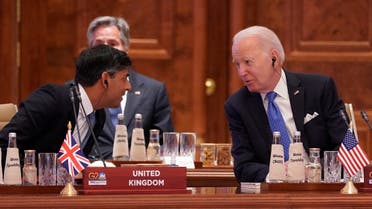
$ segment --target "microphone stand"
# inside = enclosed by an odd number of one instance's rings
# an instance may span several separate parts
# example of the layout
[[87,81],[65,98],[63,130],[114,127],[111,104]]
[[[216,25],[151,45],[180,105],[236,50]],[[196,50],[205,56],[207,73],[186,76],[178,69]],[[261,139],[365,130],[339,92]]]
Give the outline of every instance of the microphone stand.
[[367,114],[364,110],[361,110],[361,114],[364,121],[367,123],[369,130],[372,130],[372,125]]
[[78,118],[76,114],[75,100],[74,91],[76,87],[74,83],[72,83],[70,87],[70,98],[72,103],[74,116],[76,124],[77,131],[79,143],[81,146],[82,142],[81,139],[80,130],[78,122]]
[[87,116],[84,106],[82,104],[81,96],[79,91],[78,91],[76,87],[74,89],[76,93],[77,97],[78,95],[79,106],[82,108],[84,116],[88,124],[89,131],[90,131],[93,138],[94,144],[96,148],[95,149],[98,154],[100,159],[102,162],[104,167],[106,167],[106,164],[103,158],[101,150],[99,149],[99,145],[96,137],[94,131],[93,133],[93,128],[92,128],[90,119]]

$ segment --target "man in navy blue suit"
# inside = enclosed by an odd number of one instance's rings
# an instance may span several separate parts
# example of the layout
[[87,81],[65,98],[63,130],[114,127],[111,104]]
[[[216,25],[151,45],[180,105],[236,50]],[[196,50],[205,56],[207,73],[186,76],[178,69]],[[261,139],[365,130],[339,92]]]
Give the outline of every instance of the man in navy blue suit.
[[[274,32],[263,26],[251,26],[237,33],[233,38],[232,51],[233,64],[235,65],[237,72],[244,84],[242,88],[229,97],[224,106],[232,138],[232,153],[234,160],[234,172],[238,181],[257,182],[264,182],[269,170],[269,164],[272,140],[272,133],[267,115],[268,101],[266,94],[273,91],[277,94],[274,101],[278,106],[283,117],[289,138],[292,142],[295,131],[301,131],[303,146],[307,153],[310,148],[315,147],[320,148],[321,154],[326,150],[337,150],[343,139],[347,126],[340,113],[345,109],[344,104],[339,97],[333,80],[326,76],[315,74],[294,73],[286,71],[283,67],[285,56],[282,44]],[[308,155],[305,153],[305,162]]]
[[[17,145],[22,156],[24,150],[31,149],[37,152],[58,152],[66,135],[68,122],[72,123],[73,130],[72,130],[75,140],[82,145],[81,148],[86,155],[92,152],[94,145],[92,135],[89,131],[87,115],[91,114],[95,115],[94,125],[92,125],[93,131],[96,135],[100,134],[105,120],[105,113],[103,108],[114,107],[120,104],[122,94],[126,91],[130,90],[130,84],[127,79],[128,74],[128,70],[131,65],[131,61],[126,53],[105,45],[101,45],[85,50],[81,53],[76,62],[76,68],[75,79],[76,85],[70,87],[70,84],[60,85],[47,84],[34,91],[27,99],[20,104],[19,110],[11,120],[0,132],[0,144],[4,155],[8,144],[8,136],[9,132],[15,132],[17,135]],[[81,94],[81,103],[79,104],[77,95],[77,91]],[[74,116],[74,109],[77,116],[77,121]]]
[[[112,120],[106,120],[103,132],[98,139],[102,153],[105,159],[112,159],[112,152],[115,130],[117,122],[116,118],[118,113],[124,113],[124,122],[127,127],[128,133],[128,144],[131,145],[131,137],[134,126],[134,117],[136,113],[141,113],[142,115],[146,146],[149,144],[149,129],[160,129],[160,140],[162,144],[162,133],[167,132],[174,131],[173,124],[171,118],[171,109],[165,84],[161,82],[141,74],[131,69],[129,71],[130,76],[129,79],[132,89],[123,95],[123,99],[119,108],[112,108],[106,109],[106,114],[108,118],[112,118]],[[88,45],[91,47],[101,44],[109,45],[119,50],[128,52],[130,44],[129,26],[123,18],[107,16],[102,16],[94,19],[89,25],[87,33]]]

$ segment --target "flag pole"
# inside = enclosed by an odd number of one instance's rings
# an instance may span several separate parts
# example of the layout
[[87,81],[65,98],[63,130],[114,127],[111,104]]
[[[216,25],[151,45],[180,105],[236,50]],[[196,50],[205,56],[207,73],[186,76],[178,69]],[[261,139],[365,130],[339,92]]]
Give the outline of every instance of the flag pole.
[[[352,176],[350,176],[346,183],[345,184],[345,185],[340,191],[341,194],[358,194],[358,190],[355,186],[352,179]],[[354,132],[352,124],[352,121],[350,121],[349,125],[349,129],[350,128],[352,132]]]
[[[69,173],[67,181],[65,185],[65,186],[60,193],[61,196],[76,196],[78,193],[76,189],[74,187],[72,181],[72,177]],[[72,128],[71,122],[69,120],[68,126],[67,124],[68,130],[69,130],[73,129]]]

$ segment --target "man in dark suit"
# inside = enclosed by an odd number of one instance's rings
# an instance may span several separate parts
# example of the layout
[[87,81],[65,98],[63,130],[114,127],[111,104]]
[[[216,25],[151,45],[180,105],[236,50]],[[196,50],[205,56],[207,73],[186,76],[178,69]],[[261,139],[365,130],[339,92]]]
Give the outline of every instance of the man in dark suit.
[[[78,58],[76,64],[76,71],[75,78],[76,86],[64,85],[54,85],[50,84],[43,86],[34,92],[24,101],[19,105],[19,110],[7,125],[0,131],[0,144],[4,154],[8,143],[8,132],[15,132],[17,135],[17,145],[22,156],[24,150],[31,149],[36,150],[36,152],[58,152],[61,146],[67,132],[67,125],[70,120],[73,128],[72,132],[77,142],[81,142],[83,151],[86,155],[91,152],[93,145],[92,137],[87,124],[89,121],[85,115],[95,115],[93,132],[98,135],[102,130],[105,119],[104,108],[117,106],[120,103],[122,94],[126,91],[130,89],[130,84],[127,79],[128,73],[128,69],[131,65],[131,61],[126,53],[105,45],[100,45],[83,51]],[[77,91],[81,97],[81,103],[78,102]],[[77,120],[75,120],[73,104],[76,110]],[[79,125],[80,133],[77,133],[77,124]]]
[[[112,159],[112,153],[116,122],[117,113],[124,112],[124,123],[127,127],[128,135],[128,144],[130,147],[132,131],[134,127],[134,117],[136,113],[142,114],[143,125],[146,143],[147,147],[149,140],[149,129],[160,129],[160,140],[162,144],[162,132],[169,132],[174,131],[173,124],[171,118],[171,110],[165,84],[161,82],[141,74],[131,69],[129,71],[130,76],[129,80],[131,84],[132,89],[123,95],[123,99],[119,108],[114,108],[106,109],[106,116],[113,120],[106,120],[103,132],[100,136],[98,140],[105,159]],[[87,33],[88,45],[91,47],[100,44],[106,44],[123,51],[128,52],[130,43],[129,26],[123,18],[107,16],[102,16],[94,19],[89,25]]]
[[292,142],[294,131],[301,131],[303,146],[307,153],[310,147],[320,148],[321,154],[326,150],[337,150],[347,129],[346,123],[339,112],[344,111],[344,105],[338,96],[334,81],[330,78],[322,75],[295,73],[287,72],[282,66],[285,59],[285,55],[281,42],[274,32],[265,27],[257,26],[252,26],[237,33],[233,38],[232,57],[238,73],[245,86],[228,98],[224,106],[232,137],[232,153],[234,160],[234,172],[238,181],[257,182],[264,182],[269,170],[269,164],[271,151],[272,133],[267,114],[268,102],[266,95],[270,92],[275,92],[277,96],[274,100],[278,105],[283,118],[288,136]]

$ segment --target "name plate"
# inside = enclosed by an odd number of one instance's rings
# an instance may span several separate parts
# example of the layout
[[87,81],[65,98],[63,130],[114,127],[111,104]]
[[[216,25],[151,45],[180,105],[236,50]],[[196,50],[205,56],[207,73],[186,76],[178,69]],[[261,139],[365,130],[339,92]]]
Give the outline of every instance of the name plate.
[[364,169],[364,183],[362,188],[360,188],[361,191],[366,192],[372,192],[372,165],[370,164],[371,165],[367,165]]
[[187,193],[186,167],[152,166],[130,166],[128,167],[87,167],[83,172],[83,194],[95,194],[140,193]]

